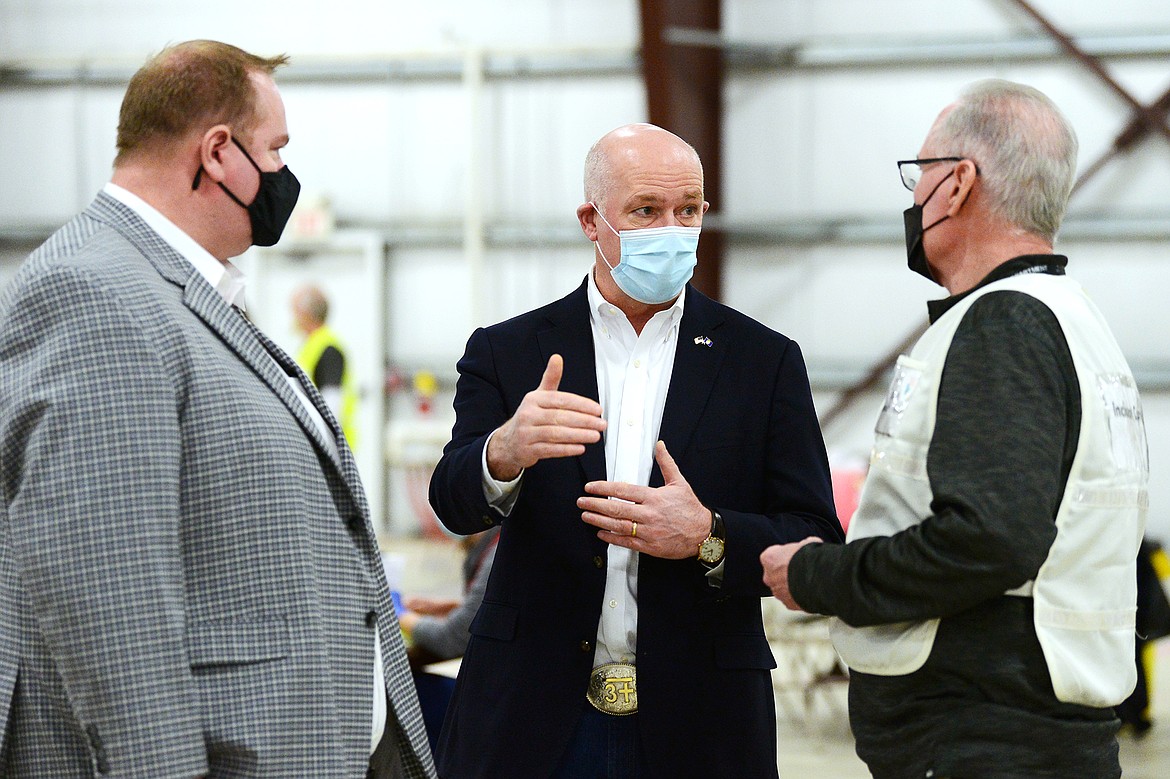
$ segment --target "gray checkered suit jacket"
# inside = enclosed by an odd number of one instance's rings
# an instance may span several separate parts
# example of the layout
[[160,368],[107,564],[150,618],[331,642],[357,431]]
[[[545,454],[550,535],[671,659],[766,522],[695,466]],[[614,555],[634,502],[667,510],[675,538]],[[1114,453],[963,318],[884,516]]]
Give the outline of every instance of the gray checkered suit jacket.
[[[127,208],[103,194],[28,259],[0,301],[0,777],[84,777],[364,777],[368,769],[375,625],[380,629],[390,705],[407,777],[435,775],[357,470],[339,429],[311,384],[288,357],[230,308],[203,278]],[[336,463],[276,363],[296,375],[331,427],[342,450]]]

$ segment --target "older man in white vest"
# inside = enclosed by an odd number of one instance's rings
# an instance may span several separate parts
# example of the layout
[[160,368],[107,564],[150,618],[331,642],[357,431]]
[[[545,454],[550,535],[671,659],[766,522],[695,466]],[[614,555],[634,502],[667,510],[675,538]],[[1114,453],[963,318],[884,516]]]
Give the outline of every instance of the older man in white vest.
[[939,115],[916,159],[898,163],[904,184],[915,196],[905,218],[909,267],[946,288],[951,297],[929,303],[931,327],[909,354],[900,358],[878,423],[870,473],[845,546],[802,543],[771,547],[762,554],[767,586],[790,607],[834,616],[833,642],[852,671],[849,711],[859,753],[877,779],[912,777],[1118,777],[1117,721],[1111,707],[1123,700],[1134,686],[1135,562],[1147,510],[1148,455],[1141,406],[1132,374],[1108,326],[1081,286],[1064,274],[1067,258],[1052,251],[1073,180],[1078,145],[1073,130],[1051,101],[1035,89],[999,80],[975,84]]

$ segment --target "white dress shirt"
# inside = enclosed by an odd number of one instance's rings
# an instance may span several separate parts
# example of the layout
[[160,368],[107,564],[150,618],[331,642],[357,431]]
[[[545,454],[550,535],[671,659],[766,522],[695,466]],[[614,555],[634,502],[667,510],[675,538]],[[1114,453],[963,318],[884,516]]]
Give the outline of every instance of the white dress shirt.
[[[153,230],[181,256],[191,263],[200,274],[223,298],[228,304],[246,312],[245,297],[246,280],[242,272],[228,261],[220,261],[165,216],[133,193],[109,181],[103,188],[103,192],[131,209]],[[386,724],[387,710],[383,662],[379,637],[376,628],[374,639],[375,656],[371,746],[371,755],[380,741]],[[286,379],[324,439],[335,462],[341,462],[335,439],[328,425],[296,377],[287,375],[277,363],[277,368]]]
[[[607,425],[604,440],[607,480],[648,486],[672,371],[685,295],[681,294],[672,306],[654,315],[638,335],[624,313],[603,298],[590,272],[587,284],[591,330],[593,338],[599,399]],[[623,547],[609,545],[606,584],[595,649],[594,666],[614,662],[635,663],[637,643],[638,554]],[[493,479],[487,468],[485,445],[482,461],[484,495],[490,505],[508,516],[517,498],[523,474],[508,483]]]

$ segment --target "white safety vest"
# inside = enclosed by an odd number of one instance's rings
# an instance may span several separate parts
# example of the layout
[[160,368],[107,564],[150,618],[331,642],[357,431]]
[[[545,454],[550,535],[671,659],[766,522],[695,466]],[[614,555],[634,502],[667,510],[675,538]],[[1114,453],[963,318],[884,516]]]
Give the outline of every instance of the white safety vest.
[[[953,336],[968,309],[982,294],[1011,289],[1036,297],[1052,310],[1063,329],[1077,374],[1081,399],[1081,422],[1076,453],[1056,518],[1057,537],[1034,581],[1006,594],[1033,597],[1035,627],[1058,700],[1096,707],[1113,706],[1125,699],[1135,686],[1134,638],[1136,605],[1136,559],[1148,509],[1148,453],[1142,409],[1132,374],[1104,319],[1078,283],[1066,277],[1030,272],[987,284],[957,303],[933,324],[908,355],[900,357],[877,427],[870,469],[847,539],[893,535],[930,517],[931,491],[925,464],[935,424],[940,379]],[[886,676],[910,674],[924,665],[932,650],[939,619],[854,628],[836,619],[831,626],[832,640],[846,665],[861,672]]]

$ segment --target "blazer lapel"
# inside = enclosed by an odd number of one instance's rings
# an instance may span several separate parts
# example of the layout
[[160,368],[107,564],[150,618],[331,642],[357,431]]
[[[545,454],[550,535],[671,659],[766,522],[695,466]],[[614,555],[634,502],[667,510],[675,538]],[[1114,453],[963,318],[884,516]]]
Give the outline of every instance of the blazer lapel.
[[[312,400],[315,390],[311,390],[311,383],[301,377],[291,359],[239,313],[233,310],[201,276],[195,274],[186,285],[183,298],[185,304],[194,313],[214,332],[262,379],[293,415],[314,444],[340,467],[341,463],[335,460],[321,432],[288,382],[286,374],[290,372],[299,379],[303,390]],[[324,403],[314,400],[319,414],[324,409]],[[321,415],[328,420],[327,412]]]
[[[538,341],[545,364],[553,354],[560,354],[564,361],[564,372],[558,389],[595,400],[599,399],[594,349],[586,285],[587,281],[575,291],[557,303],[549,313],[549,327],[538,333]],[[578,458],[586,482],[606,480],[604,437],[596,443],[586,446],[585,453]]]
[[[259,376],[290,411],[313,443],[336,466],[348,485],[356,503],[368,514],[355,463],[339,428],[316,389],[292,359],[228,304],[191,264],[125,205],[100,192],[88,211],[93,217],[115,228],[138,248],[164,279],[183,289],[183,303],[195,314]],[[297,377],[304,391],[329,426],[337,442],[340,461],[334,457],[328,444],[285,377],[286,372]]]
[[[659,436],[675,459],[679,460],[688,449],[695,428],[708,403],[715,379],[726,355],[728,344],[719,337],[719,329],[723,322],[723,317],[717,306],[711,300],[687,285],[684,313],[681,321],[672,374],[665,405]],[[656,460],[652,467],[650,486],[661,486],[664,481]]]

